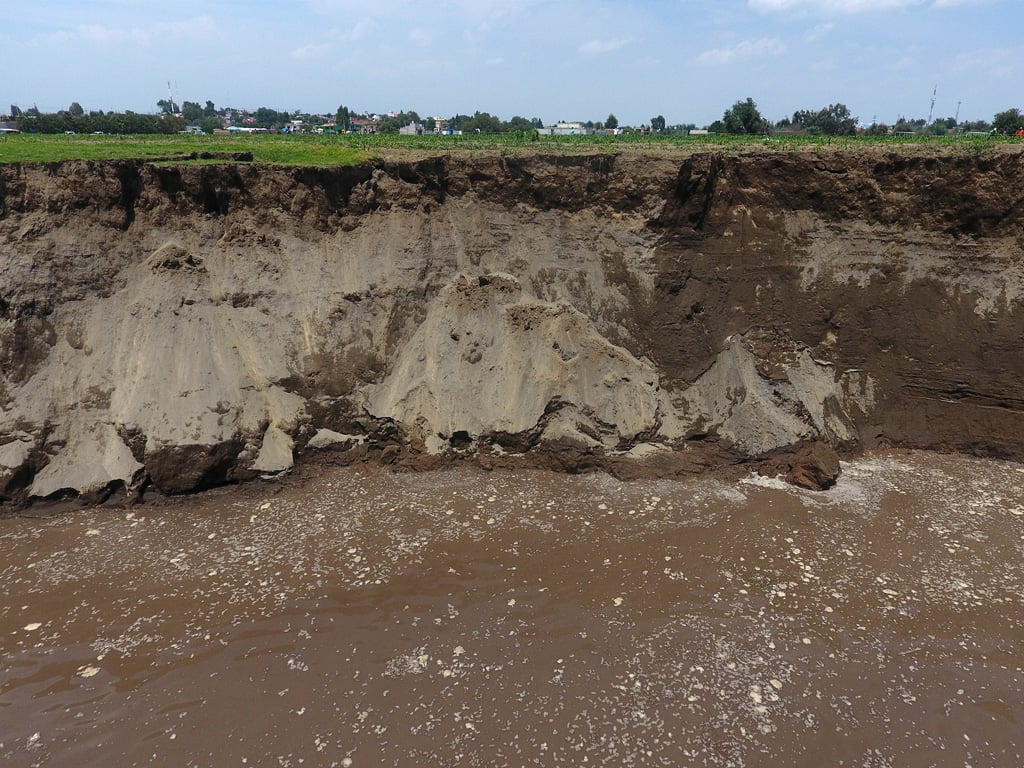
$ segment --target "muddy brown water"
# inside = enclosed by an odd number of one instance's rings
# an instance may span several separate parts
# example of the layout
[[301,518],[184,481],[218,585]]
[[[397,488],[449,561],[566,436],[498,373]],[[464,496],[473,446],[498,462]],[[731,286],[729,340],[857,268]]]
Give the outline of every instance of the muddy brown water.
[[606,476],[564,476],[529,470],[487,474],[467,469],[409,476],[356,468],[329,470],[300,486],[262,486],[163,506],[85,510],[46,519],[0,519],[0,760],[4,766],[822,766],[1019,766],[1024,758],[1024,466],[923,453],[873,455],[845,465],[840,485],[829,493],[805,492],[765,480],[620,482]]

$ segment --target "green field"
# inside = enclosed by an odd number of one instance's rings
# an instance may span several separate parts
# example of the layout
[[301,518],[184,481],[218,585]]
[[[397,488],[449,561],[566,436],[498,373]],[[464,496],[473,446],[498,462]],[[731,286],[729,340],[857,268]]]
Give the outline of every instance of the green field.
[[456,136],[344,135],[244,135],[222,136],[166,135],[50,135],[0,134],[0,163],[33,162],[44,163],[80,160],[135,159],[163,163],[203,163],[231,161],[237,153],[251,153],[251,161],[260,164],[325,167],[350,166],[376,158],[388,159],[484,152],[507,154],[571,154],[637,152],[656,154],[685,154],[700,150],[736,153],[772,151],[815,152],[874,148],[934,154],[961,153],[985,153],[1022,144],[1016,137],[845,137],[733,136],[725,135],[690,137],[649,135],[538,137],[531,134],[508,133],[504,134]]

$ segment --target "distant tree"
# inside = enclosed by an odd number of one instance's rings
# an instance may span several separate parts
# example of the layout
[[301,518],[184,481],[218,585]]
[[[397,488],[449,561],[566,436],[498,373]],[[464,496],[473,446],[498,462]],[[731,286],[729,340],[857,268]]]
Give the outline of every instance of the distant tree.
[[459,131],[463,130],[463,126],[473,118],[467,115],[457,114],[448,119],[449,127],[454,131]]
[[76,101],[72,102],[68,109],[68,114],[75,117],[83,116],[85,112],[81,104]]
[[875,123],[863,130],[863,135],[874,136],[881,136],[888,135],[890,131],[890,127],[884,123]]
[[665,133],[672,135],[687,135],[690,130],[696,129],[696,124],[692,123],[686,123],[684,124],[679,124],[667,125],[664,130]]
[[465,133],[477,133],[488,134],[499,133],[503,131],[503,125],[500,119],[485,112],[474,112],[474,117],[463,123],[462,130]]
[[604,122],[604,127],[608,129],[615,129],[619,127],[619,122],[614,114],[609,114],[608,118]]
[[341,130],[348,131],[351,129],[351,122],[352,114],[348,107],[343,105],[338,107],[335,117],[335,123]]
[[1024,119],[1019,108],[1014,108],[995,114],[993,121],[993,127],[997,133],[1010,135],[1015,133],[1018,128],[1024,126]]
[[[850,110],[844,104],[838,103],[830,105],[819,110],[798,110],[793,116],[787,127],[792,128],[798,127],[811,134],[831,135],[853,135],[856,131],[857,118],[851,115]],[[779,123],[776,127],[783,127]]]
[[713,124],[721,127],[712,130],[734,134],[754,134],[759,133],[764,129],[765,121],[752,98],[748,98],[744,101],[738,101],[728,110],[723,115],[723,119]]
[[938,136],[943,136],[949,134],[957,125],[957,120],[953,117],[937,118],[928,128],[928,133]]
[[964,131],[971,132],[987,132],[991,130],[992,126],[989,122],[982,120],[976,120],[974,121],[967,121],[963,123],[962,128]]
[[21,109],[17,106],[12,104],[10,108],[10,117],[15,120],[22,115]]
[[535,117],[530,120],[532,127],[536,129],[540,129],[544,128],[543,122],[539,117]]
[[925,133],[926,120],[924,118],[910,119],[900,116],[893,127],[894,132],[899,133],[914,133],[921,134]]
[[513,116],[510,120],[504,123],[502,127],[504,131],[531,131],[535,130],[535,127],[531,120],[521,116]]
[[184,101],[181,107],[181,113],[184,119],[189,123],[197,123],[204,115],[202,106],[196,102]]
[[284,123],[289,119],[287,113],[282,114],[273,109],[264,107],[259,107],[256,111],[253,117],[255,126],[260,128],[273,129]]
[[660,115],[651,118],[651,127],[652,131],[657,132],[664,132],[666,127],[666,121],[664,117]]
[[178,105],[171,100],[161,99],[157,101],[157,106],[159,107],[162,114],[174,114],[179,112]]
[[421,123],[419,115],[414,111],[408,112],[400,112],[394,117],[385,118],[381,120],[378,129],[381,134],[397,134],[401,128],[408,126],[411,123]]
[[204,117],[200,120],[199,124],[204,133],[208,134],[212,134],[221,127],[220,119],[215,116],[210,116],[208,117]]
[[[185,122],[183,118],[176,115],[162,116],[156,121],[156,125],[148,130],[132,131],[128,132],[148,132],[166,134],[173,134],[181,132],[185,127]],[[136,115],[135,118],[142,118],[146,116]]]
[[131,112],[119,113],[95,111],[88,114],[72,115],[70,110],[65,110],[55,114],[44,114],[35,109],[34,114],[29,110],[19,116],[16,125],[20,131],[35,133],[59,133],[70,130],[81,133],[100,131],[106,133],[133,134],[176,133],[184,128],[184,119],[171,115],[139,115]]
[[207,100],[203,109],[203,116],[207,118],[216,117],[217,113],[216,107],[213,101]]

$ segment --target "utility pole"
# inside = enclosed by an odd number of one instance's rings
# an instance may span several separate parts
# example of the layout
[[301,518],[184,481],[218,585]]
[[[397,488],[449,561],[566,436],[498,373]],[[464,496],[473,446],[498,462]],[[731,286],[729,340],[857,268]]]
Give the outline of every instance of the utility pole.
[[167,81],[168,92],[169,108],[170,113],[174,114],[178,111],[176,108],[176,103],[174,102],[172,89],[171,82]]

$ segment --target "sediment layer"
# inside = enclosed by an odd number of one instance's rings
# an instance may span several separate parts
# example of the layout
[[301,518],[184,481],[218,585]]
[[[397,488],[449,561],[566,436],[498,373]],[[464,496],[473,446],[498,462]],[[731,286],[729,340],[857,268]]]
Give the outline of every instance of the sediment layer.
[[624,476],[688,474],[743,461],[815,487],[829,485],[835,455],[885,445],[955,450],[1020,460],[1024,455],[1024,356],[1020,351],[1024,286],[1024,166],[1019,153],[952,157],[866,153],[778,153],[740,155],[698,154],[683,158],[604,155],[449,157],[339,169],[294,169],[235,164],[165,166],[116,161],[0,166],[0,502],[178,493],[285,471],[314,451],[340,463],[373,459],[407,467],[431,467],[471,457],[487,466],[527,463],[576,471],[599,468]]

